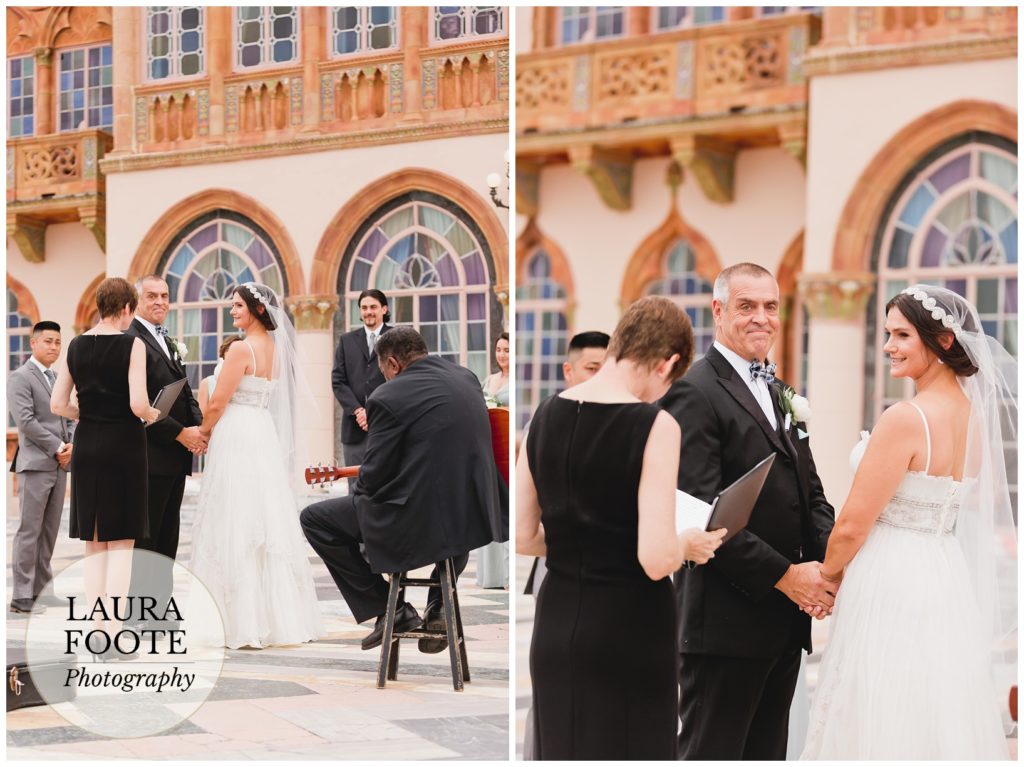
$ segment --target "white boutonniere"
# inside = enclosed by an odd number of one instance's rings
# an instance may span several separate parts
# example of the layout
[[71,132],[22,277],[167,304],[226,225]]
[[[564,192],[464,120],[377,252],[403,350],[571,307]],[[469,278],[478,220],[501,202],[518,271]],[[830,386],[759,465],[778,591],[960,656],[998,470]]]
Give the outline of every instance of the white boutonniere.
[[187,357],[188,350],[185,344],[178,340],[168,338],[172,348],[179,360],[183,361]]
[[797,394],[793,388],[786,386],[781,389],[781,403],[786,415],[786,421],[785,428],[788,429],[791,422],[804,423],[810,420],[812,413],[808,400],[804,397]]

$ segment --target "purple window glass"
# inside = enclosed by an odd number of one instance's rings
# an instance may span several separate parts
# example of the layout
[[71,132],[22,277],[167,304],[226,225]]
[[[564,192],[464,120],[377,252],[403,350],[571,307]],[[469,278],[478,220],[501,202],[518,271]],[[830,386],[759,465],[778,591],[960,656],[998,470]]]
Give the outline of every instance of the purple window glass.
[[921,265],[928,267],[936,267],[940,265],[942,253],[947,241],[947,236],[935,226],[932,225],[925,241],[921,257]]
[[213,222],[197,231],[189,240],[188,243],[197,253],[202,251],[211,245],[217,240],[218,232],[218,222]]
[[1018,304],[1018,297],[1017,292],[1018,282],[1017,278],[1011,278],[1006,280],[1005,297],[1005,314],[1016,315]]
[[445,321],[457,321],[459,318],[459,297],[456,295],[444,295],[440,297],[441,318]]
[[186,286],[184,300],[189,302],[196,301],[200,301],[204,284],[204,279],[194,272],[189,277]]
[[467,295],[467,316],[469,321],[478,320],[484,320],[486,317],[486,295],[481,293]]
[[415,242],[415,235],[411,234],[403,238],[390,248],[388,253],[389,257],[399,264],[403,264],[409,257],[412,254]]
[[486,283],[486,272],[483,260],[479,251],[474,251],[462,258],[463,267],[466,275],[466,285],[478,285]]
[[201,309],[201,327],[203,333],[207,333],[216,332],[217,328],[217,309],[215,308]]
[[451,256],[446,254],[434,264],[441,281],[442,285],[446,287],[459,287],[459,278],[457,270]]
[[933,173],[929,180],[938,192],[942,193],[955,184],[967,178],[970,173],[970,154],[965,154],[952,160]]
[[246,252],[252,259],[258,269],[263,269],[271,263],[271,257],[267,250],[259,240],[254,238],[252,242],[246,250]]
[[358,259],[353,264],[351,275],[351,289],[360,291],[364,290],[368,287],[371,265],[365,261]]
[[378,229],[374,229],[374,231],[366,241],[359,253],[359,257],[370,262],[374,261],[379,253],[382,247],[387,243],[388,239],[386,235]]
[[430,323],[438,321],[438,297],[434,295],[429,296],[422,296],[419,298],[420,308],[420,321]]

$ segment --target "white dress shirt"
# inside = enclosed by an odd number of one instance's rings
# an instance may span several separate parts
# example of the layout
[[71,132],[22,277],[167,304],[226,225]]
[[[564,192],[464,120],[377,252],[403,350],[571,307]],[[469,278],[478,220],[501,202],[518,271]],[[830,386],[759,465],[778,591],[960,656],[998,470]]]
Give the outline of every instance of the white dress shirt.
[[[377,340],[379,340],[380,334],[383,327],[383,322],[371,331],[368,327],[364,325],[364,330],[366,334],[366,338],[368,353],[372,356],[374,346]],[[370,340],[371,334],[375,334],[374,344],[372,346]]]
[[751,380],[750,365],[753,360],[746,360],[738,354],[716,340],[713,345],[732,366],[740,378],[748,387],[774,429],[779,429],[769,389],[764,379],[759,377],[755,380]]
[[170,358],[171,356],[164,337],[160,335],[156,332],[156,326],[140,316],[136,315],[135,319],[139,321],[150,333],[154,338],[167,357]]

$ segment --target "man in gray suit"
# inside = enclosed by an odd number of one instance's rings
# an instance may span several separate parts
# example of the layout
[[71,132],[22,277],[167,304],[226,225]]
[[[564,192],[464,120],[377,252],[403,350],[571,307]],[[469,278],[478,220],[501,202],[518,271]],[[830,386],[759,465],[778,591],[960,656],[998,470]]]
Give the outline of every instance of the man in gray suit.
[[51,558],[61,519],[68,471],[71,459],[73,426],[71,422],[50,412],[50,398],[56,374],[51,368],[60,356],[61,346],[60,326],[56,322],[42,321],[33,327],[30,343],[32,357],[8,377],[7,392],[9,408],[18,430],[18,447],[13,468],[18,478],[21,520],[14,540],[11,560],[14,585],[10,611],[24,613],[43,611],[46,605],[61,605],[61,601],[51,594],[39,594],[52,578]]

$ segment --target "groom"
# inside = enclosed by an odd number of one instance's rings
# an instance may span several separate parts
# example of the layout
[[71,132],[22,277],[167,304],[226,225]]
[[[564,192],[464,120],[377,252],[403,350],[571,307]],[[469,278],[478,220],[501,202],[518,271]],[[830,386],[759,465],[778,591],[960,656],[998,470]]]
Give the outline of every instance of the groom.
[[675,578],[679,613],[680,686],[680,760],[782,760],[786,755],[788,717],[803,650],[811,652],[810,617],[800,610],[805,606],[832,607],[836,587],[822,578],[820,568],[835,512],[826,499],[809,448],[805,423],[796,423],[767,358],[779,329],[779,288],[771,273],[756,264],[742,263],[725,269],[714,282],[712,309],[716,328],[715,346],[671,388],[660,404],[682,425],[679,489],[707,501],[771,453],[777,456],[752,513],[748,527],[722,546],[707,566],[680,569]]

